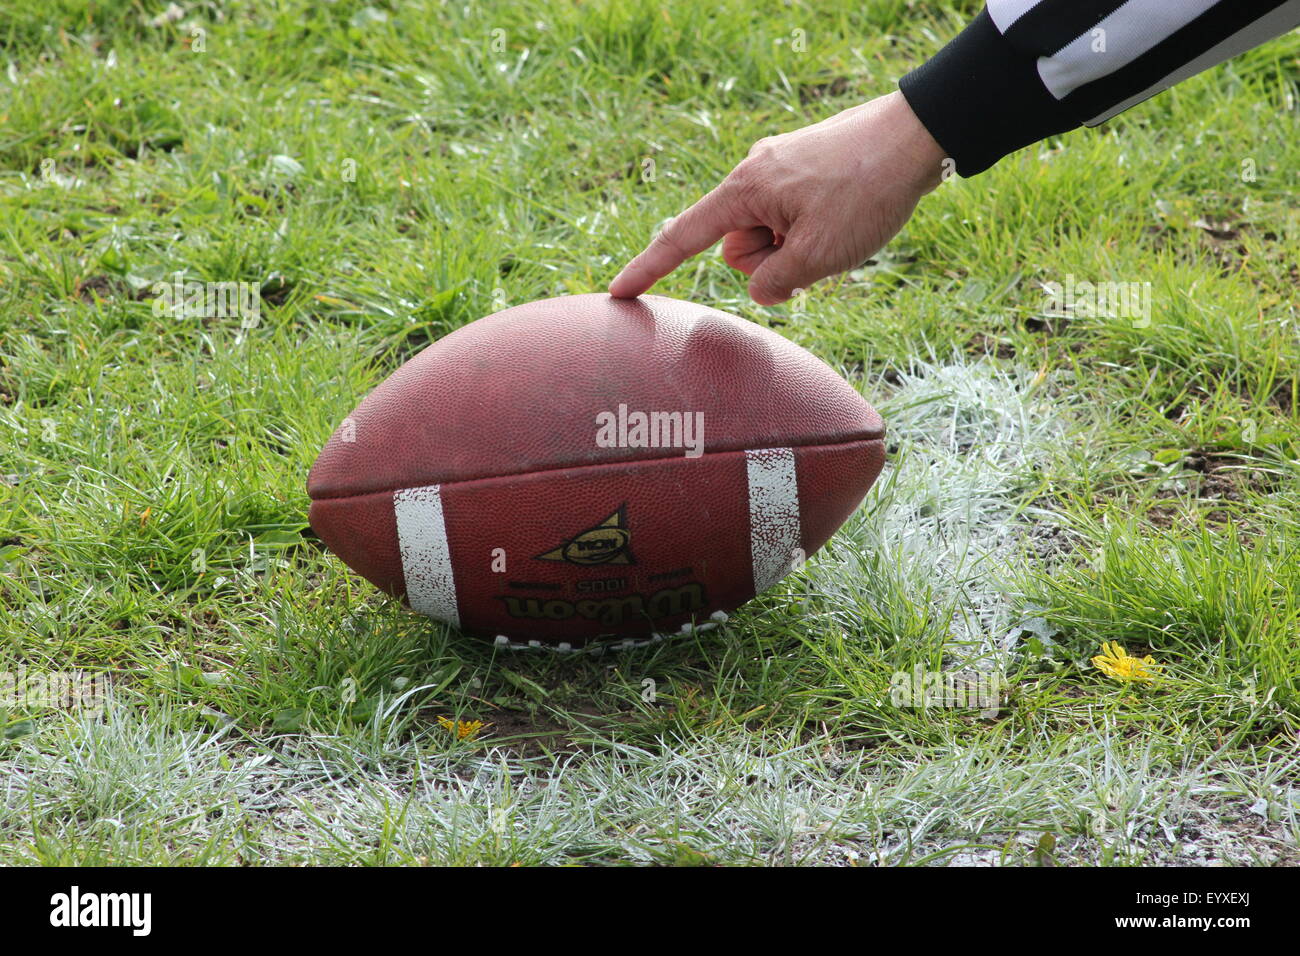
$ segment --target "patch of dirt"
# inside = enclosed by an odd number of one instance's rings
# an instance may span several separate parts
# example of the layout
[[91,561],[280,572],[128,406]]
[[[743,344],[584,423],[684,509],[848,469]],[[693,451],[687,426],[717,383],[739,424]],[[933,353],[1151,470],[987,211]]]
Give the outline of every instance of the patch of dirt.
[[[539,709],[535,710],[502,707],[484,713],[478,719],[484,720],[485,726],[480,739],[495,748],[499,748],[519,757],[533,757],[556,754],[575,754],[583,752],[583,748],[569,737],[576,729],[570,725],[561,723]],[[575,708],[576,713],[598,720],[609,716],[590,706]]]
[[259,218],[269,215],[283,213],[287,207],[289,198],[295,198],[299,190],[295,183],[290,180],[267,187],[249,186],[245,188],[249,194],[263,200],[267,204],[263,207],[253,203],[245,203],[239,208],[243,214],[252,218]]
[[1188,469],[1199,473],[1204,477],[1201,489],[1203,498],[1230,497],[1240,501],[1242,491],[1246,490],[1261,494],[1270,494],[1281,486],[1281,479],[1276,475],[1258,468],[1244,467],[1236,458],[1205,452],[1193,452],[1184,459],[1184,466]]
[[1191,483],[1187,489],[1167,488],[1159,490],[1155,496],[1159,501],[1148,511],[1148,518],[1159,527],[1170,527],[1190,504],[1214,503],[1218,505],[1203,513],[1205,519],[1214,523],[1225,524],[1239,518],[1249,493],[1268,494],[1277,490],[1281,483],[1280,478],[1263,470],[1244,466],[1236,459],[1204,452],[1193,452],[1184,459],[1184,475]]
[[1253,865],[1264,860],[1272,865],[1294,866],[1300,863],[1300,852],[1291,840],[1283,823],[1268,819],[1268,807],[1253,807],[1248,800],[1229,800],[1216,812],[1203,813],[1200,823],[1189,822],[1178,828],[1177,858],[1169,861],[1184,865]]
[[[1182,396],[1183,400],[1162,407],[1161,412],[1168,420],[1182,426],[1186,424],[1197,403],[1210,406],[1215,400],[1215,393],[1208,388],[1196,383],[1189,382]],[[1286,380],[1277,385],[1270,396],[1265,401],[1265,405],[1275,407],[1283,416],[1289,416],[1293,413],[1292,380]],[[1241,402],[1243,409],[1251,409],[1257,405],[1253,397],[1242,385],[1237,385],[1234,390]],[[1216,381],[1222,377],[1228,377],[1228,373],[1218,369],[1214,376],[1206,376]]]
[[86,302],[120,297],[125,284],[108,276],[100,274],[79,279],[76,283],[74,293],[77,298]]
[[262,302],[274,306],[280,306],[288,299],[295,287],[296,283],[281,276],[274,276],[261,287],[260,296]]
[[853,79],[846,76],[835,76],[822,82],[799,85],[798,94],[801,105],[806,105],[810,103],[843,96],[853,88]]
[[81,301],[91,303],[112,299],[123,299],[137,301],[144,301],[152,297],[151,287],[147,286],[135,290],[123,280],[114,276],[102,274],[94,274],[77,280],[74,290],[75,297]]
[[[1259,233],[1255,224],[1245,219],[1208,212],[1196,216],[1185,199],[1169,204],[1165,223],[1146,227],[1145,232],[1150,238],[1152,248],[1157,251],[1171,250],[1182,258],[1197,261],[1210,260],[1216,264],[1220,275],[1226,277],[1247,270],[1253,258],[1260,259],[1259,249],[1253,254],[1243,240],[1247,237],[1256,236],[1265,243],[1279,243],[1262,257],[1276,263],[1292,254],[1276,232],[1269,230]],[[1300,266],[1291,262],[1289,272],[1295,282],[1300,282]]]
[[1043,562],[1051,562],[1059,558],[1066,558],[1077,553],[1080,546],[1080,537],[1065,527],[1047,522],[1039,521],[1030,525],[1026,538],[1035,555]]
[[[1283,383],[1276,388],[1269,401],[1276,406],[1284,415],[1290,417],[1294,412],[1294,395],[1291,383]],[[1300,273],[1295,276],[1296,286],[1300,288]]]
[[978,332],[966,343],[966,349],[969,354],[993,356],[999,359],[1009,360],[1015,358],[1017,353],[1015,347],[1009,342],[983,332]]
[[1048,336],[1057,336],[1063,333],[1068,323],[1068,317],[1043,314],[1028,315],[1024,320],[1025,328],[1032,332],[1042,333]]

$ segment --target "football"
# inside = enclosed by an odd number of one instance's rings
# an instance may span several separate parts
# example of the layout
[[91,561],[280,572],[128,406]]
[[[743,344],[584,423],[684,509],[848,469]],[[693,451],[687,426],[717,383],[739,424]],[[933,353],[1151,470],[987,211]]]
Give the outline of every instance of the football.
[[714,309],[651,294],[630,301],[594,294],[547,299],[503,310],[451,332],[406,362],[359,404],[329,439],[309,474],[310,526],[333,553],[384,592],[402,599],[414,610],[489,639],[572,648],[606,637],[642,638],[705,625],[770,587],[822,546],[859,505],[884,464],[883,421],[852,387],[818,358],[769,329]]

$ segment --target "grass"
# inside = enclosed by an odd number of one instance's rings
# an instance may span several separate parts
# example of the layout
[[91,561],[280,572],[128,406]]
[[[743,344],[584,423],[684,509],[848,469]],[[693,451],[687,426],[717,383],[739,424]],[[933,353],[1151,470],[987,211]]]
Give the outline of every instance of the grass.
[[[712,632],[611,656],[571,658],[495,651],[393,607],[305,536],[305,472],[335,424],[399,363],[450,330],[510,303],[598,289],[662,222],[713,185],[759,136],[811,122],[881,92],[959,28],[976,4],[407,3],[208,3],[159,19],[166,4],[62,0],[3,11],[0,129],[0,672],[108,674],[113,702],[101,718],[36,703],[0,705],[0,863],[595,863],[1122,864],[1296,863],[1300,797],[1293,754],[1300,721],[1297,284],[1300,36],[1290,35],[1127,112],[1100,130],[1074,132],[1011,157],[982,177],[944,184],[875,262],[782,308],[755,307],[715,251],[685,265],[657,291],[716,305],[773,327],[844,371],[887,417],[892,463],[862,509],[809,565]],[[153,285],[174,278],[254,283],[262,292],[261,322],[158,315]],[[892,684],[915,668],[997,680],[993,710],[899,706]],[[1044,283],[1150,282],[1146,320],[1047,307]],[[1110,640],[1164,665],[1155,684],[1118,684],[1089,663]],[[487,723],[460,741],[437,718]]]

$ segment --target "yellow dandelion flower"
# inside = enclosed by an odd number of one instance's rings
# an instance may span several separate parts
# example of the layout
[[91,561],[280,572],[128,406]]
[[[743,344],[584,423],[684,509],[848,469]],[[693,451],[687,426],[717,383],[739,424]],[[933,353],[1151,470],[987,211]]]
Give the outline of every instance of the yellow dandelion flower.
[[1128,682],[1138,681],[1153,682],[1162,667],[1150,654],[1141,658],[1130,656],[1116,641],[1102,644],[1101,654],[1092,658],[1093,665],[1109,676],[1121,681]]
[[454,734],[458,740],[473,740],[485,726],[483,721],[454,721],[448,718],[439,716],[438,721],[440,725],[450,733]]

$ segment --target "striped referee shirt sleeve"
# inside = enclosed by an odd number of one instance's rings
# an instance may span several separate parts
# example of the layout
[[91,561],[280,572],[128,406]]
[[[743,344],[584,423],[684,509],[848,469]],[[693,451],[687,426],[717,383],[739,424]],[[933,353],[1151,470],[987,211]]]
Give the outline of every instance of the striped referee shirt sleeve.
[[915,113],[965,177],[979,173],[1019,148],[1080,126],[1094,126],[1184,79],[1300,25],[1300,0],[988,0],[985,10],[933,58],[901,79],[900,88]]

